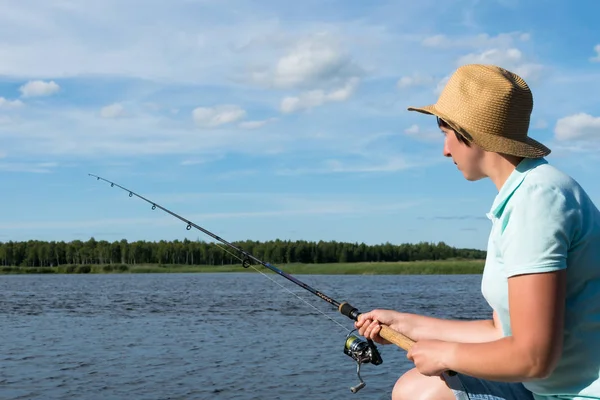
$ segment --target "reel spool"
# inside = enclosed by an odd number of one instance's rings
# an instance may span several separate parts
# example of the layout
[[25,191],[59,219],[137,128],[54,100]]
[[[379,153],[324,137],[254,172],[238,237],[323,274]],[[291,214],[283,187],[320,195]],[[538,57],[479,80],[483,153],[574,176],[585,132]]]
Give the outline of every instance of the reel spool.
[[347,355],[354,359],[357,363],[357,373],[360,383],[350,388],[351,392],[355,393],[366,386],[366,384],[361,377],[360,372],[361,365],[365,363],[371,363],[375,365],[380,365],[383,361],[374,342],[370,339],[364,340],[355,335],[351,335],[354,330],[347,335],[343,351]]

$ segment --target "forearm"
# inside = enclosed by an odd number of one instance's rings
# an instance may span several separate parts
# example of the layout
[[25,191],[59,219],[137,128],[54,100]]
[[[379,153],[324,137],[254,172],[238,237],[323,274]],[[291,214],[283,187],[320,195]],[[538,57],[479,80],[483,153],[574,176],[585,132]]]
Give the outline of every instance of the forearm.
[[554,362],[549,352],[535,351],[533,346],[520,345],[513,337],[507,337],[487,343],[448,343],[447,361],[446,362],[448,369],[468,375],[490,380],[513,382],[522,382],[547,376],[554,367]]
[[414,314],[403,314],[398,329],[412,339],[416,341],[427,339],[432,339],[453,342],[459,342],[474,343],[487,342],[498,339],[501,335],[495,326],[493,320],[484,320],[466,321],[442,319]]

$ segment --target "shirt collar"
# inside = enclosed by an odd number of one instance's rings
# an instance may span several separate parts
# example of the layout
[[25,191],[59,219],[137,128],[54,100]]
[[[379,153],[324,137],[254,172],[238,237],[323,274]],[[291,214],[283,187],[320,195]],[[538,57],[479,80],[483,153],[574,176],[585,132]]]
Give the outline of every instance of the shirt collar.
[[525,158],[519,163],[503,185],[500,190],[494,201],[488,216],[498,218],[500,217],[504,209],[505,204],[520,185],[528,173],[535,168],[540,165],[548,163],[546,159],[542,157],[533,159],[529,158]]

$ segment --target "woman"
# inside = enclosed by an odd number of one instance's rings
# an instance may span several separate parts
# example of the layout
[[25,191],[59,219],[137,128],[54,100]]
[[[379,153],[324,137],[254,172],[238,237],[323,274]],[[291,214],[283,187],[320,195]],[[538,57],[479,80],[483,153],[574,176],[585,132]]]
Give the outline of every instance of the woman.
[[487,216],[492,223],[482,281],[482,293],[492,309],[491,319],[478,321],[453,321],[387,310],[374,310],[361,315],[355,324],[360,334],[383,344],[390,343],[378,336],[382,323],[417,341],[406,355],[416,366],[397,380],[391,398],[416,400],[425,399],[600,399],[600,212],[577,182],[548,163],[545,158],[551,150],[527,135],[533,103],[531,91],[523,79],[510,71],[492,65],[466,65],[457,69],[445,87],[436,104],[410,110],[436,116],[445,138],[443,155],[452,159],[468,181],[490,178],[499,191]]

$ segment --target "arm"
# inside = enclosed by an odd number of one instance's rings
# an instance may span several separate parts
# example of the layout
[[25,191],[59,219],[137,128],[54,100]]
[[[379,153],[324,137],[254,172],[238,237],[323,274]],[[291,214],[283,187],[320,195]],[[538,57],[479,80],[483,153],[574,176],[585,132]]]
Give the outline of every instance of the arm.
[[491,320],[479,320],[467,321],[442,319],[413,314],[405,314],[404,330],[406,335],[416,341],[427,339],[433,339],[456,342],[474,343],[491,341],[502,337],[501,327],[495,310]]
[[523,189],[518,206],[504,210],[511,213],[500,240],[500,248],[504,265],[504,271],[508,277],[508,306],[510,313],[511,336],[487,343],[475,344],[449,344],[450,350],[446,352],[448,368],[478,377],[504,381],[524,381],[546,377],[553,371],[562,352],[567,272],[567,259],[572,239],[581,226],[581,216],[575,200],[570,195],[554,187],[535,186]]
[[566,270],[552,272],[515,276],[509,279],[509,299],[511,314],[512,336],[489,342],[476,344],[458,343],[450,344],[449,357],[446,363],[447,368],[462,373],[487,379],[506,381],[523,381],[545,377],[552,372],[561,353],[562,347]]

